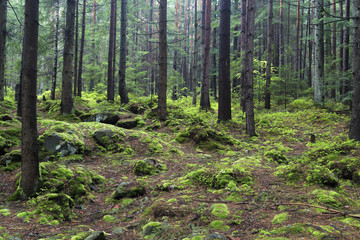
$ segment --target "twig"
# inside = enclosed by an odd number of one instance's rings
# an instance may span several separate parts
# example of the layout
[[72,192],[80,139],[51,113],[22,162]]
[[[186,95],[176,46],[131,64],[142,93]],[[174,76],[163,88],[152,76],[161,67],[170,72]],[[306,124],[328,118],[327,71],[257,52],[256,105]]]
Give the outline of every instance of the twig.
[[280,204],[275,204],[278,205],[288,205],[303,206],[317,208],[326,210],[334,213],[341,214],[345,216],[347,216],[355,218],[360,218],[360,215],[352,214],[347,213],[342,211],[337,210],[322,206],[313,205],[305,203],[282,203]]

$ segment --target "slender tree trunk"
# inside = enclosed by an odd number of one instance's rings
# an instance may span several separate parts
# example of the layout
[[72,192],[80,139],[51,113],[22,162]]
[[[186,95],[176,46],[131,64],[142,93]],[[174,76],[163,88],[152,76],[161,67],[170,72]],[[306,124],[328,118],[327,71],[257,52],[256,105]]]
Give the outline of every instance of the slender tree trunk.
[[124,104],[128,103],[129,101],[128,95],[126,87],[125,75],[126,71],[126,35],[127,15],[127,0],[121,0],[121,32],[120,53],[120,58],[119,63],[120,61],[119,72],[119,94],[121,99],[121,103]]
[[22,144],[21,179],[20,186],[26,198],[34,196],[38,187],[39,171],[38,148],[38,141],[36,108],[37,90],[36,92],[37,84],[37,62],[38,50],[39,2],[38,0],[25,0],[25,17],[23,59],[23,89],[22,94],[23,98],[22,111]]
[[[332,36],[332,58],[334,62],[333,68],[332,68],[335,72],[337,68],[335,60],[337,59],[337,54],[336,50],[337,46],[336,40],[337,42],[337,32],[336,34],[337,28],[336,23],[337,22],[333,23]],[[331,98],[334,99],[336,98],[336,86],[337,80],[334,80],[332,84],[333,85],[331,89]],[[333,0],[333,5],[332,12],[335,17],[336,15],[336,0]]]
[[[344,47],[343,66],[343,70],[345,74],[350,68],[349,57],[350,57],[349,53],[350,47],[350,28],[349,24],[350,18],[350,0],[346,0],[345,3],[345,17],[347,21],[347,26],[345,27],[344,40]],[[350,83],[349,80],[345,80],[344,87],[344,94],[348,93],[351,89]]]
[[[339,64],[339,68],[340,72],[343,72],[344,58],[344,29],[342,25],[340,25],[340,31],[339,47],[340,45],[339,52],[339,60],[340,58]],[[343,10],[343,2],[341,1],[339,2],[340,6],[339,7],[340,16],[342,19],[344,15]],[[340,85],[339,92],[341,96],[344,92],[344,82],[342,81],[341,80]]]
[[283,13],[283,0],[280,0],[280,14],[279,12],[280,17],[280,21],[279,38],[279,48],[280,62],[279,67],[283,66],[284,64],[284,36],[283,38],[284,32]]
[[353,96],[352,113],[350,129],[349,135],[351,139],[355,139],[356,141],[360,141],[360,57],[359,59],[360,53],[360,0],[353,0],[354,33],[353,42]]
[[114,88],[113,69],[113,60],[114,54],[113,56],[114,46],[114,27],[116,23],[115,24],[116,4],[116,0],[111,0],[110,28],[109,37],[109,42],[108,61],[108,68],[107,77],[108,81],[107,88],[107,100],[113,102],[114,100]]
[[55,25],[54,44],[54,51],[53,64],[52,79],[51,98],[53,100],[55,100],[55,96],[57,79],[57,75],[58,59],[58,52],[59,52],[58,48],[58,44],[59,26],[59,0],[56,0],[55,3]]
[[6,28],[7,20],[7,0],[0,0],[0,101],[4,101],[5,93],[4,88],[5,90],[5,71],[6,51],[6,38],[7,32]]
[[165,120],[167,115],[167,0],[160,0],[159,3],[160,4],[159,9],[159,81],[158,102],[158,116],[161,120]]
[[202,71],[203,71],[202,81],[201,92],[200,107],[205,110],[210,109],[209,87],[210,62],[210,51],[211,29],[211,0],[204,0],[206,5],[205,6],[205,19],[204,40],[204,46],[202,59],[203,59]]
[[246,54],[244,63],[245,65],[245,80],[244,84],[245,92],[245,101],[246,123],[246,133],[251,136],[254,136],[255,134],[254,105],[253,98],[253,60],[254,38],[254,33],[255,11],[255,0],[247,0],[248,4],[247,9],[247,14],[246,47]]
[[68,114],[72,113],[73,107],[72,84],[74,67],[73,66],[73,58],[74,36],[74,31],[75,9],[75,0],[67,0],[66,23],[65,38],[64,42],[63,61],[62,84],[61,112],[63,114]]
[[150,62],[150,94],[153,95],[154,95],[155,91],[154,86],[155,80],[154,61],[153,45],[152,41],[153,35],[153,25],[152,27],[153,21],[153,4],[154,0],[150,0],[150,6],[149,19],[150,23],[149,34],[150,43],[149,41]]
[[[239,52],[240,52],[238,32],[239,32],[239,24],[236,24],[234,28],[234,32],[233,45],[234,56],[233,60],[236,61],[239,57]],[[236,76],[236,77],[233,78],[233,91],[239,93],[240,79],[240,78]],[[238,14],[239,4],[239,0],[235,0],[234,4],[234,8],[235,14],[236,16]]]
[[300,58],[299,60],[300,52],[300,0],[298,0],[297,3],[297,10],[296,27],[296,57],[295,62],[296,72],[298,73],[300,69]]
[[197,0],[193,0],[195,1],[194,12],[194,23],[195,21],[194,28],[194,45],[193,50],[194,48],[193,56],[194,54],[193,61],[193,70],[192,89],[193,93],[192,100],[192,104],[195,105],[196,105],[197,93],[197,73],[198,55],[198,26],[197,7]]
[[324,0],[313,0],[315,7],[315,12],[314,16],[316,23],[314,27],[314,42],[315,52],[314,65],[315,63],[314,72],[314,102],[318,104],[323,104],[324,98],[323,86],[324,82],[324,31],[323,12],[322,8],[323,6]]
[[268,15],[267,34],[267,58],[266,77],[265,96],[265,107],[266,109],[270,109],[271,105],[271,95],[270,91],[271,77],[271,73],[272,53],[272,35],[273,31],[272,28],[273,8],[273,0],[269,0],[268,5],[269,11]]
[[230,14],[231,0],[220,0],[220,22],[219,29],[220,33],[219,44],[219,102],[218,117],[218,121],[227,121],[231,120],[231,95],[230,72]]
[[[247,27],[247,0],[241,0],[241,32],[240,41],[241,55],[245,63],[246,53],[246,41],[247,31],[246,33]],[[245,64],[242,64],[241,69],[240,83],[241,87],[241,104],[243,112],[245,112],[245,94],[246,96],[245,89]]]
[[[217,76],[216,71],[217,65],[217,61],[216,52],[214,51],[212,55],[212,75],[210,87],[212,91],[212,95],[216,100],[217,98],[217,87],[216,82]],[[216,49],[217,41],[217,29],[215,26],[213,29],[213,43],[212,48],[215,49]],[[215,4],[214,8],[214,12],[218,11],[217,10],[217,4]],[[214,17],[216,20],[216,15]],[[220,49],[219,50],[220,52]]]
[[[308,74],[307,79],[308,87],[312,87],[312,69],[313,61],[312,63],[313,55],[313,42],[311,38],[309,38],[308,43],[309,47],[308,64]],[[311,29],[312,29],[311,25],[312,27],[311,21],[312,17],[312,10],[310,1],[309,0],[308,21],[308,36],[310,36],[312,32]]]
[[[92,42],[91,46],[92,52],[92,59],[91,61],[96,64],[97,60],[95,49],[95,36],[96,18],[96,8],[97,4],[96,1],[93,1],[93,9],[92,22],[93,26],[92,35]],[[94,91],[95,85],[95,71],[92,71],[92,75],[93,75],[90,79],[89,91]]]
[[79,61],[78,78],[78,82],[77,80],[78,86],[78,91],[77,96],[81,97],[82,87],[82,78],[83,60],[84,51],[85,39],[85,22],[86,4],[86,0],[83,0],[82,17],[82,34],[80,42],[80,50]]
[[74,75],[74,93],[73,91],[74,96],[76,96],[78,92],[77,90],[78,84],[78,39],[79,33],[78,35],[79,29],[79,22],[79,0],[76,0],[75,26],[75,43],[74,67],[73,73]]

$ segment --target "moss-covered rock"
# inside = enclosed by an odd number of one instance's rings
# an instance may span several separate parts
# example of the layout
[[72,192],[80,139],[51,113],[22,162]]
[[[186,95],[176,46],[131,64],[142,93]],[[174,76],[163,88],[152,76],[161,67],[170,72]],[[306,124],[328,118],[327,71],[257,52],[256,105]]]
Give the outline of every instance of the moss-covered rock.
[[120,199],[125,197],[134,198],[144,195],[146,192],[146,190],[144,186],[140,184],[132,182],[124,182],[120,184],[119,185],[116,190],[112,193],[112,198],[116,199]]
[[125,147],[121,144],[124,140],[124,138],[126,135],[122,132],[117,131],[113,131],[113,129],[107,129],[109,128],[105,129],[101,129],[94,131],[92,135],[96,142],[100,145],[106,149],[110,151],[124,151]]
[[150,222],[148,223],[144,226],[142,228],[143,235],[146,236],[162,231],[163,229],[164,228],[162,223],[158,222]]
[[210,209],[211,213],[215,216],[220,219],[224,219],[228,218],[228,217],[230,213],[228,208],[226,204],[213,204]]
[[287,158],[282,151],[276,150],[277,149],[272,149],[264,154],[265,157],[271,162],[276,162],[280,164],[284,164],[288,163],[288,159]]
[[161,171],[163,171],[167,169],[165,164],[160,163],[158,160],[151,158],[147,158],[149,159],[140,160],[136,161],[133,167],[133,171],[135,175],[139,176],[152,175]]

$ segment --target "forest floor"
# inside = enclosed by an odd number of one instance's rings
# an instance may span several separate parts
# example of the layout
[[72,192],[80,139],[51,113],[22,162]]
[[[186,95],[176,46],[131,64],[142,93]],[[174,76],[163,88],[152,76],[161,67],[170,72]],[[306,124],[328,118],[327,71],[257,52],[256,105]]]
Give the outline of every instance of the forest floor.
[[[152,100],[142,100],[120,109],[97,102],[95,107],[85,100],[76,102],[76,114],[68,119],[58,114],[59,101],[39,101],[39,136],[40,148],[43,152],[45,143],[41,139],[54,133],[60,134],[65,142],[78,143],[76,154],[62,157],[58,153],[50,157],[48,152],[40,153],[43,188],[37,197],[29,200],[8,201],[16,190],[20,172],[19,163],[9,163],[10,153],[21,149],[16,139],[9,139],[7,153],[0,158],[6,158],[0,171],[0,239],[165,239],[189,239],[193,240],[214,239],[244,240],[251,239],[360,239],[360,145],[347,138],[349,117],[334,110],[315,107],[309,100],[300,99],[292,103],[288,109],[260,110],[256,112],[257,137],[248,137],[245,133],[244,115],[233,107],[233,119],[230,123],[220,124],[216,122],[216,112],[201,112],[190,104],[188,98],[169,103],[169,120],[160,123],[154,116],[154,106]],[[84,115],[111,112],[121,117],[115,122],[136,120],[138,125],[131,129],[116,127],[110,124],[84,122]],[[14,109],[9,108],[2,116],[0,136],[5,139],[10,130],[14,136],[19,137],[20,125],[14,114]],[[113,135],[106,135],[96,141],[95,133],[98,129],[111,131]],[[114,198],[114,192],[120,184],[130,191]],[[102,231],[106,237],[86,238],[95,235]],[[66,138],[60,133],[69,133],[70,137]]]

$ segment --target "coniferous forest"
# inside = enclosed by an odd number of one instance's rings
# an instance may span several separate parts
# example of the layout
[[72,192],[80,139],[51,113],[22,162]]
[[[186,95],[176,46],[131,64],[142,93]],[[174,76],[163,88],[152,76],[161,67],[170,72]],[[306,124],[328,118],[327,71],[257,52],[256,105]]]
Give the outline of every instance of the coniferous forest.
[[360,0],[77,0],[0,0],[0,240],[54,239],[89,240],[117,239],[130,240],[146,239],[161,240],[328,239],[360,239]]

